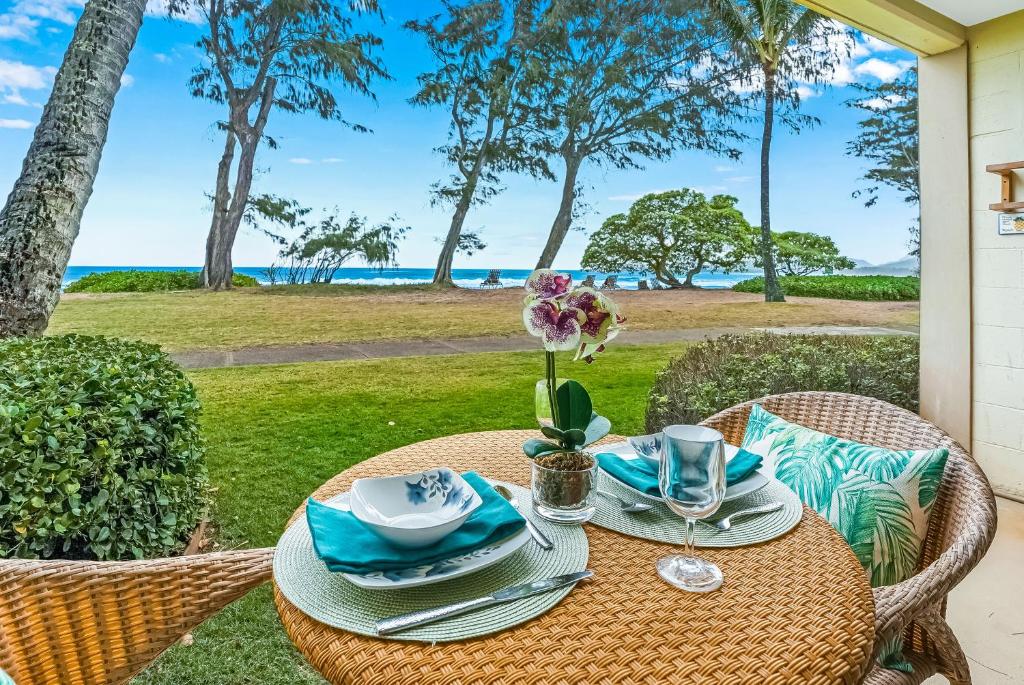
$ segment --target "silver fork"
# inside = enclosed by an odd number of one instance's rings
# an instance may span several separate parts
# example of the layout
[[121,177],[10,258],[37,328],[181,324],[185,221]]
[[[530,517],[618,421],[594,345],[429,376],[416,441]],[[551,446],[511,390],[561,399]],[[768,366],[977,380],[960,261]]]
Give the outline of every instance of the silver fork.
[[652,505],[639,502],[631,502],[615,494],[603,490],[597,489],[598,494],[616,501],[620,506],[622,512],[627,513],[640,513],[650,511],[653,507]]
[[771,513],[779,510],[785,505],[781,502],[776,501],[766,504],[741,510],[717,520],[707,522],[722,532],[730,530],[733,520],[759,514]]

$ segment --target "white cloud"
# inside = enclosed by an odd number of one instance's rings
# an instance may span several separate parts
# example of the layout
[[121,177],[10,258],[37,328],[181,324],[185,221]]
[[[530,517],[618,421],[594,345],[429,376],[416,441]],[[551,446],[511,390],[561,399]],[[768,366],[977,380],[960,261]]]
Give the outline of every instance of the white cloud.
[[48,89],[57,70],[55,67],[38,67],[22,63],[0,59],[0,98],[4,103],[25,106],[32,106],[22,94],[21,90],[39,90]]
[[671,189],[653,189],[635,193],[609,196],[607,200],[615,202],[633,202],[649,194],[657,194],[667,192]]
[[0,119],[0,129],[26,129],[31,128],[35,125],[33,122],[23,119]]
[[0,15],[0,39],[7,39],[30,40],[34,37],[41,20],[55,21],[67,25],[73,25],[76,20],[76,13],[71,9],[83,6],[83,0],[16,0],[7,11]]
[[293,157],[288,160],[290,163],[300,165],[310,165],[315,162],[311,159],[303,157]]
[[732,176],[725,179],[727,181],[733,183],[747,183],[753,181],[755,177],[746,175],[741,176]]
[[168,63],[171,61],[171,57],[164,53],[154,53],[153,57],[157,62],[164,63]]
[[341,158],[335,157],[328,157],[320,160],[323,164],[336,164],[345,161]]
[[893,62],[883,60],[876,57],[872,57],[857,65],[853,70],[855,74],[870,76],[885,82],[889,82],[897,78],[907,70],[913,66],[913,62],[904,60]]
[[734,170],[734,168],[730,166],[726,165],[714,165],[714,171],[720,173],[726,173]]
[[[166,18],[170,16],[168,9],[168,0],[148,0],[146,10],[146,15],[150,16]],[[174,18],[183,20],[187,22],[195,24],[202,23],[203,18],[199,11],[194,4],[190,4],[185,15],[175,14]]]
[[135,82],[135,78],[128,74],[123,74],[120,80],[121,86],[127,88],[133,86]]

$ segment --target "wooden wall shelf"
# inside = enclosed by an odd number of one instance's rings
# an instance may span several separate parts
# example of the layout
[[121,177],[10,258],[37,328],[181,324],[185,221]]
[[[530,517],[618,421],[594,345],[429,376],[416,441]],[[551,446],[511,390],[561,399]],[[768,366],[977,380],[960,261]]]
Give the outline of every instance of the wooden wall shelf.
[[1013,197],[1013,174],[1015,170],[1024,169],[1024,161],[997,164],[986,165],[986,172],[997,174],[1001,177],[1001,202],[988,205],[991,211],[1010,212],[1024,211],[1024,202],[1014,202]]

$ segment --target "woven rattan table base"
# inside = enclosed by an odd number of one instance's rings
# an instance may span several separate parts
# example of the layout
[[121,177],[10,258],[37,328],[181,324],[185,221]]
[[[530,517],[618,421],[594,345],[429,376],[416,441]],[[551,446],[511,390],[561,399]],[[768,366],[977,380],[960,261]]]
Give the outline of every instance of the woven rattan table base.
[[[788,534],[765,544],[735,549],[702,549],[701,554],[718,564],[727,578],[722,590],[706,595],[687,594],[663,583],[653,569],[656,558],[679,547],[634,538],[589,525],[586,530],[590,543],[590,564],[597,576],[541,617],[496,635],[433,646],[362,637],[323,625],[296,609],[275,589],[275,600],[287,633],[310,663],[332,683],[387,685],[462,685],[493,683],[532,685],[629,685],[641,683],[759,685],[857,683],[866,669],[873,640],[874,610],[866,576],[847,545],[825,521],[807,509],[801,524]],[[520,446],[534,431],[505,431],[454,436],[410,445],[362,462],[329,481],[314,494],[321,499],[344,491],[355,478],[443,465],[462,470],[475,469],[487,476],[528,485],[529,469]]]

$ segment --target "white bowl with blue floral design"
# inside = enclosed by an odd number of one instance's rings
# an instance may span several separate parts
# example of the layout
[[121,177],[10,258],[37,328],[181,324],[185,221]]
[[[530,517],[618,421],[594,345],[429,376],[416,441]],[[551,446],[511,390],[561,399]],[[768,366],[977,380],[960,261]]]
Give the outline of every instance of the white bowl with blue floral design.
[[350,505],[353,515],[381,537],[397,546],[408,548],[420,548],[432,545],[459,528],[482,503],[480,495],[457,473],[447,468],[442,467],[398,476],[358,479],[352,484]]

